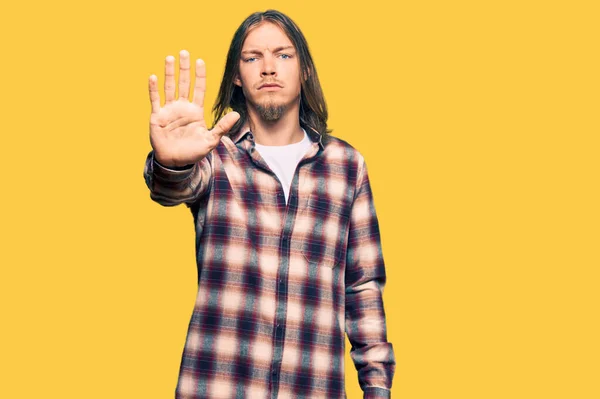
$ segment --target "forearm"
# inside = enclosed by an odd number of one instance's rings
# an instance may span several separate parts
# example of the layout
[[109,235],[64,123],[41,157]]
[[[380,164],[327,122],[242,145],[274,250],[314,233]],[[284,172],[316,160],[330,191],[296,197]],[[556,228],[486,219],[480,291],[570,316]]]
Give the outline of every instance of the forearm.
[[350,354],[358,373],[359,383],[364,392],[364,399],[391,398],[390,392],[395,368],[395,358],[392,344],[388,342],[384,307],[382,298],[382,294],[385,277],[370,280],[367,276],[363,282],[356,283],[346,290],[346,331],[352,346]]
[[174,206],[182,203],[191,204],[198,200],[202,196],[207,194],[210,188],[212,176],[212,166],[210,160],[211,154],[191,166],[178,168],[168,168],[162,165],[155,160],[153,150],[147,156],[144,168],[144,177],[146,184],[150,190],[150,196],[152,200],[164,206]]

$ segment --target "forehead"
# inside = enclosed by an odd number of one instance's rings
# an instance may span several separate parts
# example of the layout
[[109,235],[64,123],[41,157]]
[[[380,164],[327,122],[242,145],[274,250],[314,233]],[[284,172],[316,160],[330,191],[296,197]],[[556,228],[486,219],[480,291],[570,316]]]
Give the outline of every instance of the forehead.
[[243,44],[243,50],[260,49],[271,49],[278,47],[293,46],[292,42],[280,27],[273,23],[265,21],[261,23],[257,26],[250,30]]

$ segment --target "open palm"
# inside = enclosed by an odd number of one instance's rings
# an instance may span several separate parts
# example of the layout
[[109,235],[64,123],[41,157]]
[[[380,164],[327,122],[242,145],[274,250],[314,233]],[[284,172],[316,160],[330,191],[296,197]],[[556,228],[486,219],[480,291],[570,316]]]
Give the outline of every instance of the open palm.
[[190,64],[189,53],[184,50],[180,52],[179,98],[175,99],[175,92],[174,57],[168,56],[165,62],[165,102],[163,107],[160,106],[160,97],[157,86],[157,79],[155,75],[151,75],[149,79],[149,91],[152,110],[150,117],[150,140],[156,161],[167,167],[182,166],[198,162],[217,146],[222,136],[228,132],[240,117],[238,113],[233,111],[228,113],[217,123],[213,129],[208,130],[204,119],[204,98],[206,87],[206,70],[205,63],[200,59],[196,60],[194,94],[192,103],[188,99],[190,87]]

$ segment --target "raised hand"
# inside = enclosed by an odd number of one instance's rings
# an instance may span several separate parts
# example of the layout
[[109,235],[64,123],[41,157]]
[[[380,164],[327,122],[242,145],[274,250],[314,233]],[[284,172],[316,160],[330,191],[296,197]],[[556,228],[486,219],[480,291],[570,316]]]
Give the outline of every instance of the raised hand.
[[160,107],[160,97],[157,87],[157,76],[151,75],[149,79],[149,91],[151,104],[150,127],[150,140],[154,153],[155,159],[161,164],[168,167],[189,165],[198,162],[217,146],[222,136],[228,132],[241,116],[235,111],[230,112],[220,119],[213,129],[208,130],[204,118],[204,98],[206,86],[206,71],[205,64],[201,59],[197,59],[195,68],[196,78],[192,103],[188,99],[190,87],[190,61],[188,52],[183,49],[180,53],[179,97],[175,100],[175,92],[174,57],[168,56],[165,62],[165,105]]

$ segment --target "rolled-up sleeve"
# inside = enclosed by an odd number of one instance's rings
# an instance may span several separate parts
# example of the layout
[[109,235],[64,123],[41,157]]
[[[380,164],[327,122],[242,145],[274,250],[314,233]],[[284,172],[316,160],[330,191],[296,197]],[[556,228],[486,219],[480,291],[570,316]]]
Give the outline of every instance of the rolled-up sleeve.
[[387,341],[386,320],[382,296],[386,280],[386,276],[377,217],[365,162],[361,155],[359,162],[356,190],[350,217],[350,226],[348,242],[346,273],[345,277],[346,315],[345,327],[351,346],[350,354],[358,373],[359,383],[366,399],[391,398],[391,387],[396,363],[392,344]]
[[209,153],[206,157],[187,168],[171,169],[163,166],[156,161],[154,157],[154,152],[151,150],[146,159],[144,170],[144,178],[147,186],[150,190],[150,196],[152,200],[164,206],[173,206],[184,203],[189,207],[199,199],[209,192],[211,185],[212,175],[212,153]]

